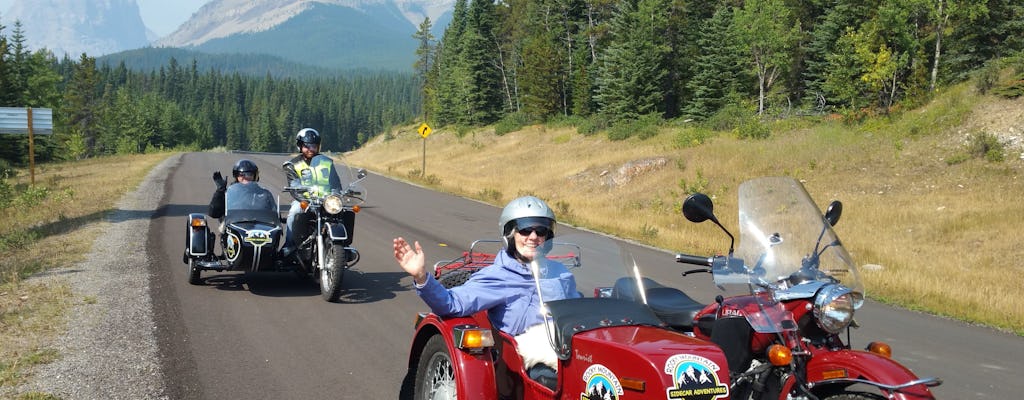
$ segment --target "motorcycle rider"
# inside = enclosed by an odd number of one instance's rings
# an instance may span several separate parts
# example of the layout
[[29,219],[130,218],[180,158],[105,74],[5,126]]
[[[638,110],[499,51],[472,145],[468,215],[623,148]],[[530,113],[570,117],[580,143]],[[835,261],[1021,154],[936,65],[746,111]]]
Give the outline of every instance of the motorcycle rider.
[[[298,156],[282,164],[288,186],[295,186],[294,182],[298,181],[301,185],[318,187],[328,192],[331,188],[341,188],[341,181],[331,159],[327,157],[315,157],[320,154],[321,136],[317,130],[310,128],[303,128],[297,132],[295,142],[299,152]],[[308,225],[308,218],[303,212],[301,202],[307,194],[299,194],[292,192],[294,199],[288,212],[285,244],[282,250],[282,259],[289,256],[295,251],[297,246],[309,233],[305,229]]]
[[[412,276],[417,293],[436,315],[443,316],[468,316],[486,309],[493,326],[515,337],[525,367],[532,378],[546,384],[556,379],[554,373],[558,367],[558,359],[547,339],[533,278],[529,264],[537,256],[541,246],[550,246],[554,233],[555,215],[545,202],[533,196],[525,196],[513,200],[504,207],[499,219],[499,225],[503,241],[503,250],[498,252],[493,264],[474,273],[465,284],[449,289],[444,288],[425,268],[425,256],[418,240],[412,247],[402,236],[393,240],[395,259],[404,270]],[[580,297],[574,277],[562,263],[542,258],[542,269],[547,269],[546,278],[541,280],[542,293],[545,301]]]

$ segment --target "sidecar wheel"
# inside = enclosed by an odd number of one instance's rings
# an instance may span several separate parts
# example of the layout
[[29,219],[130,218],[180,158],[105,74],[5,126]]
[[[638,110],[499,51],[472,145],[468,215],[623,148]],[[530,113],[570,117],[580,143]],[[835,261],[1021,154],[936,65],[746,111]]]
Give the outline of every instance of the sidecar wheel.
[[442,286],[448,289],[464,284],[471,276],[471,271],[460,269],[456,270],[450,271],[441,275],[438,279]]
[[456,400],[458,396],[452,359],[448,351],[442,335],[435,335],[428,340],[420,356],[417,367],[414,394],[414,400]]
[[194,258],[188,260],[189,272],[189,277],[188,282],[193,285],[200,285],[203,283],[201,279],[200,274],[201,270],[196,263],[196,261]]
[[329,302],[335,302],[339,299],[341,294],[343,277],[347,264],[347,255],[342,246],[334,245],[330,245],[327,250],[326,259],[325,261],[327,265],[320,269],[320,288],[323,299]]

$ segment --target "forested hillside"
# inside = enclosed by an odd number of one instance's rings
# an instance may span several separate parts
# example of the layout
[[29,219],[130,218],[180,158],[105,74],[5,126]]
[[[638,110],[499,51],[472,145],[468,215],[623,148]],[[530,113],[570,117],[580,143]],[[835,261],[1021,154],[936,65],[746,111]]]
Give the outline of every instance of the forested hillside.
[[[128,69],[123,62],[116,65],[97,64],[96,59],[85,54],[76,59],[57,59],[46,49],[30,51],[19,23],[11,29],[0,28],[0,107],[53,108],[54,134],[35,138],[35,156],[37,161],[84,158],[109,154],[139,153],[161,148],[204,149],[222,146],[232,149],[277,152],[293,151],[293,134],[303,127],[315,127],[323,133],[325,150],[348,151],[392,124],[410,122],[419,113],[421,97],[413,75],[389,72],[311,75],[303,78],[273,77],[268,70],[263,76],[224,72],[200,65],[194,58],[188,65],[180,65],[173,57],[166,65],[147,71]],[[28,161],[26,136],[0,135],[0,164],[26,165]]]
[[[55,119],[54,134],[37,142],[37,160],[70,159],[108,154],[144,152],[156,148],[204,149],[218,146],[259,151],[290,151],[290,136],[302,126],[313,126],[324,132],[328,150],[350,150],[395,123],[407,123],[423,116],[436,127],[451,125],[471,126],[496,123],[499,133],[529,123],[568,118],[582,133],[606,132],[614,139],[644,133],[633,124],[691,118],[713,129],[737,130],[741,137],[763,137],[772,133],[763,120],[801,115],[832,115],[858,120],[918,106],[940,87],[980,72],[993,76],[992,83],[1007,60],[1024,66],[1024,3],[1014,0],[722,0],[710,3],[679,0],[511,0],[499,2],[458,0],[452,20],[439,40],[431,34],[431,20],[425,20],[416,32],[415,73],[363,73],[347,75],[279,75],[270,68],[258,75],[227,72],[193,59],[180,63],[174,58],[156,68],[141,70],[98,62],[84,53],[76,59],[57,60],[46,49],[28,49],[20,23],[9,29],[0,24],[0,106],[53,108]],[[27,160],[25,137],[0,135],[0,162],[22,164]],[[982,86],[1015,97],[1024,92],[1023,76],[1002,87]]]
[[617,123],[645,118],[688,118],[708,120],[721,113],[781,117],[797,114],[841,112],[854,119],[919,105],[940,85],[961,81],[991,60],[1020,53],[1024,46],[1024,3],[1016,0],[724,0],[708,2],[677,0],[512,0],[497,2],[459,0],[452,21],[436,46],[421,26],[418,72],[426,80],[427,112],[436,124],[487,124],[504,119],[514,124],[567,116],[584,117],[598,130]]

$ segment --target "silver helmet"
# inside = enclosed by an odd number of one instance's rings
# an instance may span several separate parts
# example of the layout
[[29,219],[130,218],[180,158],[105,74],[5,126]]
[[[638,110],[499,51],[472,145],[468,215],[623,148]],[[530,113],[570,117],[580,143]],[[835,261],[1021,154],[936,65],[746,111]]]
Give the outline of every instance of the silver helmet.
[[[513,200],[504,207],[499,219],[499,227],[502,237],[508,237],[512,232],[513,228],[524,228],[530,226],[542,225],[547,227],[553,229],[556,221],[554,213],[548,205],[542,200],[533,196],[525,196]],[[553,238],[553,233],[548,235],[547,239]]]

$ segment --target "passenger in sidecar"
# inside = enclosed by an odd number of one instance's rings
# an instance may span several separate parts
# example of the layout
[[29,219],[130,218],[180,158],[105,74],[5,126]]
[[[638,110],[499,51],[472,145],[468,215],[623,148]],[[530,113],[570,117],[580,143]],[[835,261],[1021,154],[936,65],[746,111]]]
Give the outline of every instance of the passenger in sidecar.
[[276,256],[282,240],[282,232],[275,195],[258,183],[258,167],[252,161],[243,159],[235,163],[232,173],[235,181],[229,188],[218,170],[212,177],[217,186],[209,207],[209,216],[222,219],[220,226],[222,256],[214,253],[216,234],[209,229],[205,214],[195,213],[189,214],[186,239],[186,248],[182,261],[189,265],[189,283],[201,284],[200,274],[201,270],[235,270],[258,271],[276,269]]

